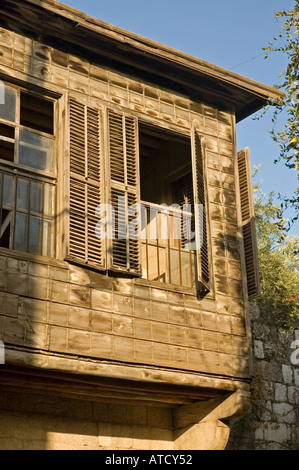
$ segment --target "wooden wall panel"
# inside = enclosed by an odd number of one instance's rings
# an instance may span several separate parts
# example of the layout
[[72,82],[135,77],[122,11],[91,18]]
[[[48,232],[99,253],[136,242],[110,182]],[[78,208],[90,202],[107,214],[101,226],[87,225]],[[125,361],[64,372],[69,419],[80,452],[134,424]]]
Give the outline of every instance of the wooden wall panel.
[[211,240],[213,287],[209,295],[199,302],[195,291],[154,284],[147,281],[110,277],[105,274],[76,267],[63,261],[21,256],[0,250],[0,339],[9,345],[35,349],[49,355],[66,355],[117,361],[128,363],[246,378],[248,374],[247,337],[239,251],[238,230],[235,206],[234,155],[234,123],[231,115],[200,103],[193,103],[187,97],[175,95],[170,91],[91,64],[11,32],[0,29],[0,44],[4,51],[0,61],[0,76],[29,83],[62,95],[68,94],[83,103],[104,109],[107,105],[128,112],[145,120],[190,135],[191,125],[196,125],[204,136],[208,171],[207,175]]

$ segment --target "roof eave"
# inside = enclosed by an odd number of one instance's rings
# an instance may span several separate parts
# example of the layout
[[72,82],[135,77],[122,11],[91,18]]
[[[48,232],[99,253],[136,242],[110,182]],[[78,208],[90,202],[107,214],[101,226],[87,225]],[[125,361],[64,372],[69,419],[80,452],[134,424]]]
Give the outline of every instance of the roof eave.
[[169,88],[186,95],[193,99],[205,102],[231,112],[235,114],[237,122],[256,112],[270,102],[278,102],[283,100],[285,95],[282,91],[247,78],[151,40],[111,25],[54,0],[7,0],[0,5],[2,24],[10,29],[15,28],[19,31],[28,34],[42,42],[50,43],[59,48],[64,48],[71,53],[83,56],[94,62],[117,68],[124,73],[133,75]]

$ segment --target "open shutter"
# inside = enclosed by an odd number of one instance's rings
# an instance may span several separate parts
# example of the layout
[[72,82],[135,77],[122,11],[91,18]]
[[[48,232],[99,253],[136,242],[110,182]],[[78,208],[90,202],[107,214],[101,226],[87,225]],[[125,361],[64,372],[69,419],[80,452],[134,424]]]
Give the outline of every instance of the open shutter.
[[[194,200],[193,179],[191,174],[188,174],[175,182],[174,186],[175,196],[175,200],[179,205],[182,211],[184,211],[186,206],[190,207],[190,212],[194,215]],[[191,221],[188,220],[188,224],[186,218],[182,216],[181,225],[181,234],[182,248],[186,248],[190,243],[191,233],[194,233],[195,229],[194,217],[191,218]]]
[[139,218],[138,209],[140,200],[139,177],[138,123],[136,118],[108,110],[109,148],[110,188],[110,203],[114,211],[114,236],[110,243],[110,268],[123,271],[137,275],[141,275],[140,243],[140,239],[138,235],[139,229]]
[[252,299],[258,296],[260,291],[259,276],[258,257],[256,235],[253,197],[251,179],[251,170],[249,149],[247,148],[237,153],[237,161],[239,185],[241,212],[241,225],[243,234],[243,238],[245,259],[245,264],[247,279],[248,298]]
[[97,267],[104,268],[105,262],[103,241],[96,237],[96,228],[98,221],[96,214],[97,207],[103,202],[102,197],[102,189],[103,161],[101,153],[101,141],[100,137],[101,129],[101,120],[100,111],[80,103],[73,99],[70,99],[69,106],[69,125],[70,133],[69,137],[70,145],[70,166],[69,171],[70,179],[69,194],[70,202],[69,225],[69,240],[68,259],[83,263]]
[[195,206],[194,215],[195,213],[195,230],[196,242],[197,264],[197,278],[199,294],[203,296],[207,294],[210,290],[210,279],[209,256],[207,222],[207,214],[206,191],[205,175],[204,154],[202,142],[200,137],[195,129],[193,129],[192,136],[192,157],[193,179],[194,200]]

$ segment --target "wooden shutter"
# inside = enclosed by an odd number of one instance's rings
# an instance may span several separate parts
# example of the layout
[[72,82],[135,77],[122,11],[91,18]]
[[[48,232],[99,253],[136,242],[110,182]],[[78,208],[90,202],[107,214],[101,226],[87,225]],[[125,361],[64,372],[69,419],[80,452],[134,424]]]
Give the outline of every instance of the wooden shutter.
[[247,148],[237,153],[237,162],[238,172],[241,213],[241,224],[243,235],[244,252],[248,294],[249,299],[257,297],[260,291],[259,278],[258,256],[257,247],[255,223],[253,197],[251,179],[251,170],[249,149]]
[[200,137],[195,129],[192,130],[192,157],[193,179],[194,198],[195,208],[195,230],[196,238],[197,260],[197,275],[198,287],[200,295],[206,295],[210,290],[210,278],[209,255],[207,223],[206,183],[203,146]]
[[[184,210],[184,206],[190,206],[190,212],[194,215],[194,198],[193,181],[192,174],[188,174],[175,182],[174,187],[175,196],[175,200],[179,205],[182,211]],[[183,249],[190,245],[190,236],[189,231],[191,230],[192,233],[194,233],[195,229],[194,217],[192,217],[191,221],[187,224],[185,219],[182,216],[181,227],[181,246]]]
[[70,174],[69,189],[70,208],[69,217],[69,241],[68,258],[78,262],[82,262],[97,267],[105,268],[104,244],[103,240],[98,239],[96,235],[96,226],[99,221],[96,215],[96,208],[103,202],[102,197],[102,189],[103,161],[101,153],[101,120],[100,111],[78,102],[70,98],[69,107],[69,125],[70,133],[69,137],[70,147],[69,157],[70,161],[69,176]]
[[134,231],[134,222],[138,217],[137,211],[140,200],[139,167],[138,130],[138,122],[136,118],[109,110],[108,115],[109,143],[110,192],[110,202],[114,210],[115,222],[115,230],[113,239],[110,243],[110,268],[123,271],[137,275],[141,275],[140,242],[140,238],[138,237],[139,221],[136,226]]

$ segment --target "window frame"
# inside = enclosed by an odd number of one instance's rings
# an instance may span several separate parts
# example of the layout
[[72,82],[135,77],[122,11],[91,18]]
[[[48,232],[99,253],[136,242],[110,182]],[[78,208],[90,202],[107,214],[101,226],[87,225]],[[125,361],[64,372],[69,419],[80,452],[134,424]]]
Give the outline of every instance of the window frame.
[[[117,105],[101,103],[91,98],[84,100],[70,93],[66,97],[67,116],[66,125],[68,164],[66,170],[68,191],[66,198],[67,219],[64,229],[67,236],[64,251],[64,259],[68,262],[115,276],[122,276],[134,278],[136,282],[154,285],[163,289],[169,289],[197,293],[198,298],[202,298],[209,293],[213,294],[211,252],[212,247],[211,243],[207,177],[207,168],[205,142],[205,138],[195,125],[191,125],[188,129],[171,123],[167,123],[147,116],[142,113]],[[193,154],[193,135],[196,131],[201,143],[205,203],[206,223],[207,256],[209,273],[209,281],[205,282],[196,274],[194,287],[185,286],[142,278],[141,253],[141,239],[138,240],[139,250],[139,272],[135,269],[131,269],[129,265],[117,266],[113,265],[112,242],[106,239],[102,245],[102,257],[104,261],[103,265],[97,265],[72,256],[70,256],[70,182],[71,175],[70,166],[70,100],[76,101],[79,105],[98,110],[102,118],[102,130],[101,134],[102,144],[102,153],[99,157],[103,165],[103,200],[98,203],[111,204],[111,189],[122,190],[128,195],[132,189],[125,184],[126,178],[121,182],[111,182],[109,113],[118,115],[123,124],[123,129],[118,135],[125,135],[124,124],[127,119],[137,123],[136,137],[137,147],[137,182],[136,187],[138,198],[137,204],[142,203],[140,191],[140,147],[138,125],[142,123],[154,126],[157,130],[173,132],[179,136],[190,139],[190,147]],[[200,268],[200,258],[196,255],[195,274]],[[192,180],[194,179],[194,165],[192,156],[191,162]],[[128,240],[123,245],[129,246]],[[121,145],[125,146],[125,139]],[[127,259],[131,256],[127,254]]]
[[[38,91],[32,89],[30,85],[16,84],[6,79],[1,80],[4,85],[15,90],[16,98],[15,121],[13,122],[3,118],[0,119],[1,124],[10,127],[14,129],[14,160],[11,161],[0,158],[0,167],[1,175],[11,175],[13,179],[14,189],[12,211],[12,218],[10,232],[10,239],[9,248],[4,247],[0,247],[0,250],[9,250],[10,253],[17,253],[24,257],[39,256],[53,259],[57,257],[57,204],[58,170],[57,151],[58,145],[57,130],[59,126],[58,119],[59,97],[52,94],[43,88]],[[27,236],[29,235],[28,230],[30,217],[37,217],[42,225],[46,222],[52,223],[51,247],[50,253],[45,254],[44,248],[45,240],[43,236],[43,230],[40,236],[41,252],[36,254],[29,251],[29,239],[27,245],[28,251],[15,249],[15,236],[16,218],[18,212],[27,214]],[[19,162],[20,148],[20,134],[22,131],[37,135],[47,139],[53,143],[53,172],[45,171],[24,165]],[[21,94],[22,92],[53,103],[53,134],[49,134],[45,132],[25,126],[21,124]],[[17,209],[17,181],[22,178],[28,181],[28,189],[32,183],[39,183],[44,186],[46,184],[51,186],[53,193],[52,198],[53,206],[51,216],[45,214],[43,208],[39,216],[28,208],[25,211]],[[45,191],[41,191],[43,200]]]

